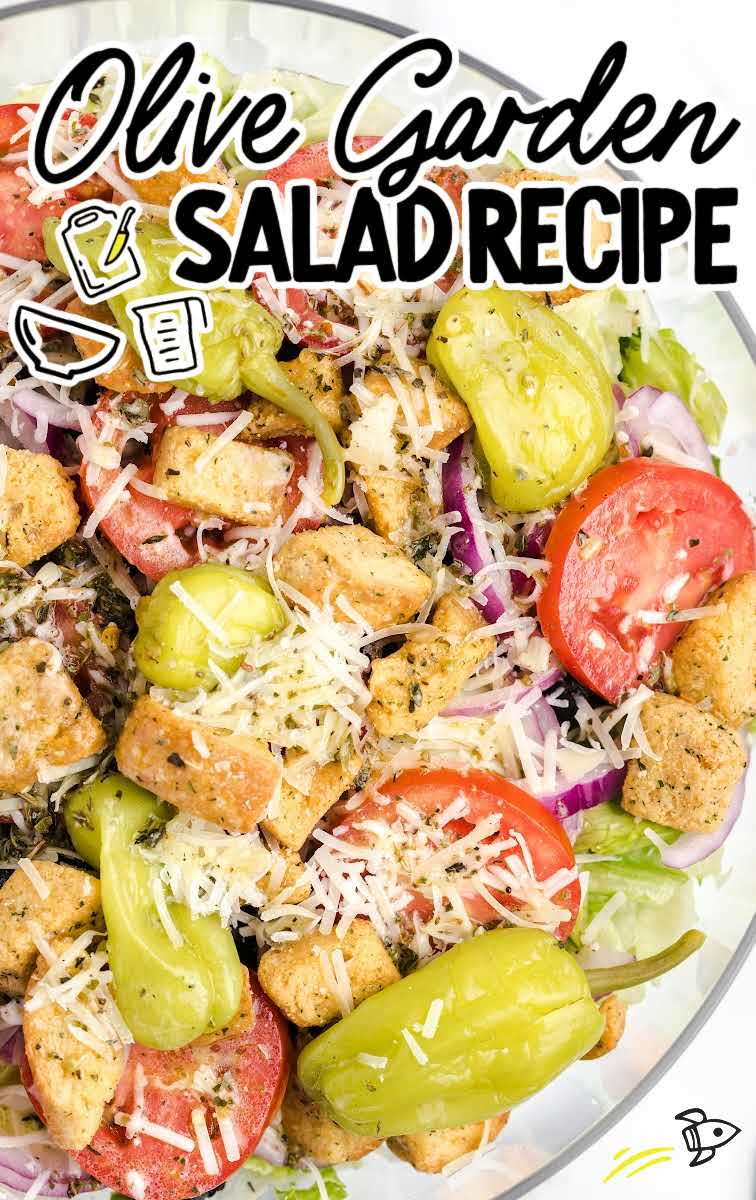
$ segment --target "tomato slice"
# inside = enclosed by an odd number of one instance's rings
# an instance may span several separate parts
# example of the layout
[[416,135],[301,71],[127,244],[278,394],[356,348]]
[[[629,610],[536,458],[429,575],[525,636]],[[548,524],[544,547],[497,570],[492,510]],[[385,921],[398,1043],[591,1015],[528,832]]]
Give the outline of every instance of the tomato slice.
[[[253,975],[242,1009],[225,1035],[212,1041],[208,1035],[176,1051],[160,1051],[133,1044],[129,1049],[124,1072],[105,1119],[89,1147],[71,1156],[95,1179],[118,1193],[133,1195],[137,1181],[143,1187],[145,1200],[183,1200],[200,1195],[221,1185],[253,1152],[282,1101],[294,1055],[284,1020],[260,988]],[[194,1142],[194,1150],[181,1149],[144,1132],[129,1140],[124,1127],[113,1120],[118,1113],[131,1114],[139,1110],[143,1118]],[[191,1119],[193,1109],[203,1111],[218,1169],[211,1176],[206,1172]],[[218,1122],[225,1117],[231,1120],[239,1154],[229,1159]],[[24,1085],[38,1114],[44,1121],[26,1056],[20,1067]]]
[[[285,162],[267,172],[266,178],[277,184],[282,190],[285,183],[291,180],[309,179],[319,183],[324,183],[335,178],[340,178],[330,159],[327,140],[299,147]],[[352,144],[353,153],[359,154],[365,152],[381,140],[380,136],[372,135],[362,135],[354,138]]]
[[567,670],[582,683],[613,703],[647,676],[658,657],[682,631],[683,623],[652,623],[647,614],[664,615],[698,606],[709,591],[728,578],[756,567],[753,527],[736,493],[713,474],[638,457],[600,470],[581,493],[572,497],[556,519],[544,551],[551,566],[537,609],[544,633]]
[[[493,814],[501,814],[498,830],[484,840],[488,843],[499,837],[510,843],[500,856],[485,865],[505,865],[508,857],[514,856],[530,871],[518,837],[526,845],[535,884],[541,884],[562,870],[575,874],[575,861],[572,846],[560,822],[532,796],[508,780],[493,773],[477,769],[417,768],[403,771],[392,780],[381,784],[379,799],[368,793],[359,807],[349,812],[338,810],[335,819],[339,837],[362,845],[375,843],[375,831],[364,827],[364,822],[375,822],[393,827],[398,821],[406,837],[413,827],[401,810],[407,805],[426,818],[436,817],[462,796],[465,802],[465,815],[446,822],[443,827],[443,843],[450,844],[469,834],[478,823]],[[481,924],[501,921],[502,915],[475,887],[471,876],[451,874],[469,917]],[[574,926],[580,903],[580,885],[576,876],[561,886],[550,898],[555,905],[569,913],[556,928],[557,937],[566,939]],[[498,905],[527,917],[528,901],[488,882],[487,889]],[[426,920],[434,910],[428,895],[408,880],[407,891],[411,897],[404,911],[408,916],[417,911]]]
[[[144,494],[129,486],[127,502],[117,503],[99,523],[98,528],[129,563],[154,582],[170,571],[182,569],[196,563],[199,557],[192,520],[192,510]],[[112,482],[117,478],[119,471],[98,469],[83,463],[80,476],[83,497],[90,510],[94,508]],[[153,469],[150,465],[140,468],[135,477],[148,484],[153,480]]]
[[[194,514],[192,510],[145,494],[129,485],[128,500],[117,503],[99,522],[98,528],[126,560],[150,579],[156,581],[169,572],[193,565],[199,557],[194,528]],[[118,475],[120,468],[104,469],[83,461],[80,468],[81,492],[86,505],[92,511]],[[113,399],[107,396],[97,406],[93,414],[93,425],[98,428]],[[147,458],[134,477],[146,483],[152,483],[153,465]]]

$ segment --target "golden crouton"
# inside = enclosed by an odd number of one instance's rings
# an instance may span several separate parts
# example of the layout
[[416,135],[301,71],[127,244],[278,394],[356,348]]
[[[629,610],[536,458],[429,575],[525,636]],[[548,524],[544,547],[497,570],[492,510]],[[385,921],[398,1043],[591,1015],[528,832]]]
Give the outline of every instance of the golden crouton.
[[437,1131],[423,1132],[401,1137],[390,1138],[387,1143],[388,1147],[397,1157],[410,1164],[417,1170],[425,1173],[438,1174],[449,1164],[467,1154],[472,1154],[482,1147],[493,1142],[508,1122],[509,1112],[487,1121]]
[[601,1000],[598,1007],[605,1021],[604,1030],[599,1040],[594,1047],[583,1056],[583,1060],[592,1060],[602,1057],[616,1048],[624,1032],[627,1012],[627,1006],[616,994],[612,993]]
[[[70,1031],[74,1018],[55,1003],[48,1002],[39,1007],[25,1006],[23,1017],[24,1044],[38,1099],[49,1131],[55,1143],[66,1151],[80,1151],[89,1144],[100,1126],[106,1105],[113,1097],[124,1068],[124,1052],[120,1043],[99,1042],[99,1051],[85,1044]],[[46,961],[40,957],[26,993],[28,1001],[48,968]],[[51,945],[59,956],[73,944],[72,939],[58,939]],[[78,999],[97,1017],[84,989]],[[68,973],[74,975],[78,964],[74,963]]]
[[295,534],[286,541],[273,560],[278,578],[296,589],[319,607],[328,601],[333,605],[339,595],[343,595],[366,622],[375,629],[410,620],[428,598],[432,587],[430,579],[399,550],[389,542],[361,526],[330,526]]
[[[313,403],[338,434],[344,428],[343,407],[346,397],[341,370],[336,364],[332,355],[320,354],[305,348],[295,359],[280,364],[283,370]],[[290,436],[310,436],[309,432],[300,421],[271,402],[252,396],[247,402],[247,407],[253,418],[240,435],[242,441],[265,440]]]
[[[285,893],[281,903],[298,904],[310,897],[312,890],[300,854],[282,845],[274,853],[274,862],[269,873],[257,882],[257,886],[264,894],[269,902],[274,903],[278,901],[278,897]],[[277,861],[279,856],[283,859],[284,867],[282,873]]]
[[[95,377],[95,383],[116,393],[160,394],[174,390],[174,382],[156,382],[146,378],[141,359],[137,351],[128,342],[122,354],[114,366],[105,372]],[[66,311],[77,316],[83,316],[113,327],[117,324],[106,301],[88,306],[77,295],[67,304]],[[74,342],[83,359],[93,354],[99,349],[98,343],[80,335],[74,335]]]
[[289,454],[279,449],[259,446],[234,440],[212,453],[219,440],[218,436],[192,427],[184,428],[175,426],[166,430],[161,440],[155,466],[154,483],[165,491],[170,501],[246,524],[270,525],[283,510],[286,489],[294,462]]
[[231,202],[225,214],[221,217],[215,218],[215,223],[220,225],[230,233],[234,233],[241,205],[241,196],[234,179],[220,162],[199,173],[192,172],[183,160],[177,167],[159,172],[147,178],[129,179],[128,183],[140,200],[146,203],[163,207],[170,207],[172,200],[184,186],[209,183],[224,186],[230,195]]
[[[513,188],[522,183],[537,181],[548,181],[568,183],[579,183],[578,177],[560,175],[526,168],[518,170],[502,172],[497,181]],[[585,294],[585,289],[569,285],[560,290],[548,292],[530,292],[535,298],[557,305],[561,304]],[[594,215],[591,224],[591,250],[595,255],[599,248],[611,239],[611,227],[609,223],[602,221]],[[558,258],[558,250],[546,250],[546,258]]]
[[360,481],[363,487],[373,526],[378,534],[404,549],[410,548],[416,537],[415,531],[425,527],[430,520],[439,513],[440,509],[430,498],[426,490],[419,481],[408,477],[404,479],[389,471],[378,471],[360,477]]
[[26,566],[55,549],[76,533],[81,518],[74,494],[74,486],[59,462],[48,454],[2,447],[6,467],[4,488],[0,494],[0,557],[22,566]]
[[332,1120],[319,1105],[307,1098],[293,1079],[285,1094],[281,1110],[283,1130],[290,1153],[311,1158],[318,1166],[332,1166],[360,1160],[381,1145],[381,1139],[347,1132]]
[[[337,759],[315,770],[308,793],[301,792],[283,780],[277,815],[261,820],[261,825],[283,845],[294,850],[299,850],[322,817],[340,798],[357,776],[361,765],[360,755],[352,753],[345,763]],[[290,760],[297,756],[289,755]]]
[[706,604],[725,604],[725,613],[693,621],[686,628],[672,649],[673,674],[676,688],[683,698],[694,703],[710,702],[714,710],[734,726],[740,726],[756,715],[756,571],[751,571],[727,581]]
[[642,722],[649,744],[657,759],[645,754],[629,763],[622,796],[622,806],[631,814],[684,831],[709,832],[720,825],[725,815],[734,789],[746,768],[746,757],[736,733],[715,713],[706,712],[684,700],[658,692],[643,705]]
[[0,789],[12,792],[24,791],[38,780],[43,769],[73,764],[103,749],[107,741],[102,726],[92,713],[67,672],[61,654],[57,648],[34,637],[28,637],[10,645],[0,655]]
[[[457,392],[449,385],[444,384],[427,363],[417,363],[418,372],[426,368],[426,381],[418,374],[411,374],[400,370],[393,366],[384,370],[372,369],[367,371],[364,378],[364,384],[375,396],[390,395],[405,401],[410,405],[420,426],[432,426],[434,431],[427,444],[434,450],[443,450],[460,435],[471,427],[472,421],[469,411]],[[407,423],[400,404],[398,420],[402,427]]]
[[0,890],[0,994],[17,997],[22,996],[34,968],[38,952],[31,933],[30,922],[36,923],[46,938],[68,934],[76,935],[101,923],[100,881],[76,868],[38,859],[33,865],[50,892],[44,899],[23,870],[18,867]]
[[[124,774],[180,810],[213,822],[232,832],[251,832],[277,792],[281,774],[280,765],[266,745],[247,736],[216,733],[146,696],[141,696],[130,712],[115,749],[118,767]],[[200,756],[192,738],[192,731],[199,728],[210,753],[208,757]]]
[[372,699],[366,714],[381,736],[400,736],[421,729],[447,706],[467,679],[495,648],[494,637],[482,637],[467,641],[465,636],[486,624],[472,601],[463,601],[448,593],[438,603],[431,623],[437,633],[410,635],[400,649],[384,658],[373,661],[369,684]]
[[355,1006],[400,978],[399,973],[377,933],[366,918],[358,918],[352,922],[342,940],[335,934],[309,933],[294,942],[283,943],[266,951],[259,960],[258,982],[268,996],[292,1023],[303,1028],[325,1025],[342,1015],[338,1001],[327,981],[333,976],[333,955],[336,950],[342,952]]

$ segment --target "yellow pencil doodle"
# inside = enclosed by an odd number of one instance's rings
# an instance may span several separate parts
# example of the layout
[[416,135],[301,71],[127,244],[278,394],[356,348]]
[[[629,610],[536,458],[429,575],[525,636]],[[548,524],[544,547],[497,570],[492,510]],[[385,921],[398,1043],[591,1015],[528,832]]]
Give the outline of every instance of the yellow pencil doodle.
[[626,1147],[618,1151],[614,1156],[614,1161],[618,1163],[604,1178],[602,1182],[606,1183],[626,1172],[625,1178],[629,1178],[653,1166],[669,1162],[674,1151],[674,1147],[668,1146],[660,1146],[632,1153],[630,1147]]

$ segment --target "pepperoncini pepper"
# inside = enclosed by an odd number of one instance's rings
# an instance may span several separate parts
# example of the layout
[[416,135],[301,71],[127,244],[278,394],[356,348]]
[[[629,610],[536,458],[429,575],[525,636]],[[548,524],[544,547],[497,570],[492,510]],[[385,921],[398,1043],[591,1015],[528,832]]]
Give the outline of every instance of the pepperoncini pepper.
[[[254,638],[268,636],[283,628],[284,616],[266,581],[255,577],[249,571],[219,563],[205,562],[180,571],[170,572],[159,581],[150,595],[141,599],[137,608],[138,633],[132,647],[135,663],[149,681],[163,687],[182,689],[202,687],[209,691],[218,685],[210,666],[211,662],[230,675],[240,666],[246,649]],[[212,639],[207,629],[172,589],[176,583],[180,585],[205,613],[215,621],[225,640],[214,655],[212,648]]]
[[[672,967],[699,947],[704,937],[693,930],[657,958],[597,972],[595,981],[549,933],[522,928],[493,930],[457,945],[416,972],[371,997],[305,1047],[298,1059],[298,1076],[304,1091],[347,1131],[368,1136],[392,1137],[474,1123],[496,1116],[533,1095],[598,1042],[604,1021],[592,996],[641,982]],[[436,1029],[425,1038],[422,1032],[433,1002],[442,1002]]]
[[232,936],[215,915],[195,919],[183,905],[170,905],[170,916],[183,942],[175,946],[159,918],[152,888],[161,885],[155,868],[138,853],[138,838],[149,839],[175,811],[121,775],[113,774],[100,781],[73,791],[66,801],[65,822],[73,844],[84,859],[100,870],[102,902],[108,937],[108,952],[117,1005],[137,1043],[162,1050],[179,1048],[209,1030],[223,1028],[239,1009],[243,975]]
[[510,511],[535,511],[562,500],[599,467],[609,447],[614,428],[614,407],[610,377],[591,349],[562,318],[527,294],[493,287],[482,291],[459,289],[441,308],[428,342],[427,358],[464,399],[474,421],[488,489],[495,502]]
[[[217,289],[207,294],[212,316],[212,328],[202,336],[203,370],[194,378],[176,381],[176,387],[216,403],[235,399],[248,389],[300,420],[318,441],[323,454],[324,502],[330,505],[338,503],[343,493],[345,477],[343,451],[329,422],[283,371],[276,357],[283,340],[283,331],[276,319],[247,292]],[[138,351],[126,307],[131,301],[186,291],[170,277],[170,269],[183,248],[166,227],[156,222],[145,221],[137,226],[137,246],[146,269],[145,277],[140,282],[106,299],[116,323]],[[86,256],[94,270],[102,270],[99,264],[107,236],[106,228],[102,227],[77,240],[77,246]],[[48,219],[44,224],[45,251],[58,270],[67,273],[56,238],[57,219]]]

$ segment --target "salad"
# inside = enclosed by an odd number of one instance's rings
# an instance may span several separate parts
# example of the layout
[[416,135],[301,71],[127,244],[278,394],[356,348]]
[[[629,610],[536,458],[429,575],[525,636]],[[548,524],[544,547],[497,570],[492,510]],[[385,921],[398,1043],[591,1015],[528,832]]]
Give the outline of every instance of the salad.
[[[133,299],[173,292],[168,205],[189,176],[181,169],[129,182],[114,156],[88,181],[60,194],[35,185],[26,158],[37,101],[31,91],[0,109],[0,325],[20,297],[117,326],[130,339],[118,362],[93,382],[66,388],[33,377],[0,334],[0,1186],[29,1200],[108,1188],[137,1200],[182,1200],[212,1191],[237,1172],[253,1190],[338,1198],[346,1193],[335,1169],[385,1147],[419,1171],[452,1173],[491,1145],[514,1109],[570,1066],[611,1052],[623,1035],[628,1009],[622,993],[671,970],[701,946],[694,906],[699,878],[722,870],[719,852],[742,807],[749,723],[756,717],[756,554],[752,518],[719,473],[714,453],[726,416],[726,399],[641,293],[468,291],[457,263],[442,279],[413,293],[380,287],[367,273],[353,288],[278,289],[260,275],[249,292],[212,291],[202,370],[191,379],[157,385],[146,377],[125,307]],[[142,203],[137,241],[149,278],[105,302],[85,307],[67,276],[54,231],[70,205],[89,197]],[[340,88],[278,71],[243,83],[289,89],[308,141],[268,178],[316,181],[322,253],[336,240],[350,185],[333,174],[325,140]],[[68,156],[88,139],[107,100],[107,78],[84,109],[64,113],[55,145]],[[238,193],[251,178],[228,151],[209,176]],[[45,351],[62,362],[88,356],[88,343],[49,332]],[[431,174],[458,204],[466,172],[444,167]],[[378,138],[394,115],[377,106],[366,113],[362,140]],[[535,175],[509,154],[495,174],[507,186]],[[93,230],[84,251],[97,265],[106,231]],[[240,84],[215,65],[227,96]]]

